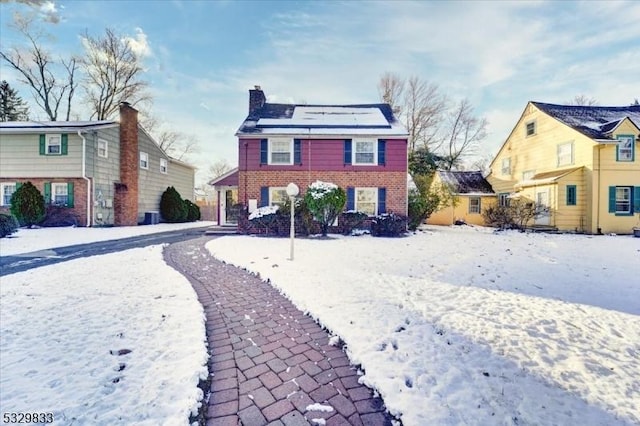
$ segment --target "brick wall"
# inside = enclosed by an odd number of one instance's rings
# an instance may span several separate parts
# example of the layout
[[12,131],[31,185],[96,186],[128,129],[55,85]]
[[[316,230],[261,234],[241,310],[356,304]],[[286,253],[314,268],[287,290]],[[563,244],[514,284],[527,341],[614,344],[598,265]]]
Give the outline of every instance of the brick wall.
[[138,134],[138,120],[137,116],[138,112],[127,103],[123,102],[120,106],[120,182],[116,184],[114,202],[114,224],[117,226],[130,226],[137,225],[138,221],[138,183],[139,161]]
[[260,188],[264,186],[273,187],[285,187],[292,181],[300,187],[301,196],[309,185],[317,180],[333,183],[346,190],[347,187],[385,187],[387,191],[386,211],[407,215],[407,172],[392,172],[350,171],[346,172],[334,171],[315,172],[303,171],[240,171],[239,176],[239,202],[247,205],[249,199],[260,199]]
[[[70,209],[77,219],[77,226],[86,226],[87,220],[87,193],[88,189],[86,180],[79,178],[40,178],[18,179],[2,178],[0,182],[9,182],[24,183],[28,181],[32,183],[40,192],[44,197],[44,188],[45,182],[54,183],[73,183],[73,191],[74,207],[70,208]],[[7,212],[10,208],[2,206],[2,210]],[[45,204],[49,204],[49,200],[45,200]]]

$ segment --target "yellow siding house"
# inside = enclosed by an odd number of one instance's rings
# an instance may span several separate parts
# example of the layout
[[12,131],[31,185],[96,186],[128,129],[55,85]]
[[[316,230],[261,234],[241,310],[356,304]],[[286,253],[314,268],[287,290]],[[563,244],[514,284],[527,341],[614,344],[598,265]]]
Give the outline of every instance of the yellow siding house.
[[489,184],[480,171],[437,171],[433,180],[432,185],[437,185],[444,184],[450,187],[455,197],[455,205],[446,207],[432,214],[427,220],[427,224],[440,225],[451,225],[457,222],[475,225],[484,225],[482,213],[487,207],[492,206],[496,204],[496,195]]
[[613,107],[558,105],[535,102],[529,102],[516,125],[490,165],[491,171],[487,178],[497,195],[499,203],[506,204],[511,196],[517,195],[531,200],[541,206],[544,213],[535,219],[530,225],[550,226],[562,231],[630,234],[634,227],[640,226],[640,161],[638,149],[640,134],[640,106]]

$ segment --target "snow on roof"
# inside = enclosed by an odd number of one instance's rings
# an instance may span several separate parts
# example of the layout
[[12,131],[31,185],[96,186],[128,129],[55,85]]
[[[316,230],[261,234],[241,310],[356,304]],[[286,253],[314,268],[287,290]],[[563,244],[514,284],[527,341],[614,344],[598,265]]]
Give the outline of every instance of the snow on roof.
[[56,132],[71,131],[75,132],[80,130],[84,130],[100,128],[112,126],[119,124],[115,121],[107,120],[102,120],[98,121],[20,121],[0,122],[0,133],[32,133],[35,131]]
[[538,102],[531,102],[538,108],[544,112],[580,132],[593,139],[612,140],[612,131],[626,118],[633,122],[636,127],[640,129],[640,106],[636,105],[619,107],[601,106],[556,105]]
[[276,104],[265,103],[262,107],[251,113],[243,123],[236,134],[238,136],[248,134],[287,135],[354,135],[375,135],[408,136],[407,131],[395,118],[389,104],[333,105],[310,105]]
[[481,171],[437,171],[443,183],[451,185],[454,189],[455,193],[469,195],[490,195],[495,194],[490,184],[482,175]]
[[583,166],[568,169],[554,170],[554,171],[539,173],[536,174],[530,179],[519,182],[514,186],[518,187],[524,187],[543,184],[552,183],[556,181],[556,180],[573,172],[579,170],[583,168]]

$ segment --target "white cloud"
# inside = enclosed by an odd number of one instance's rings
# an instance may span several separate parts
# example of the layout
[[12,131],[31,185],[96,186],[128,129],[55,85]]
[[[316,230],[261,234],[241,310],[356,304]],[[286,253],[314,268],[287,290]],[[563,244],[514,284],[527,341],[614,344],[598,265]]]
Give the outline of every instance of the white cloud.
[[147,36],[142,29],[138,27],[135,29],[136,33],[134,37],[124,37],[123,40],[124,42],[128,43],[134,53],[140,58],[144,57],[148,57],[152,55],[152,51],[150,46],[148,40]]

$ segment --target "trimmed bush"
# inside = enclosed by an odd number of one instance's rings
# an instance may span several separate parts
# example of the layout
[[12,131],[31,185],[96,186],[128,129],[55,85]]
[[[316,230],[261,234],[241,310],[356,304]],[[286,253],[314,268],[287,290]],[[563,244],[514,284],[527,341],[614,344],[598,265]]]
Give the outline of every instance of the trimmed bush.
[[188,213],[188,209],[182,198],[175,188],[172,186],[167,188],[161,197],[160,206],[160,212],[162,217],[166,222],[173,223],[183,222],[187,220]]
[[248,216],[248,220],[251,226],[263,233],[269,235],[278,234],[277,230],[278,210],[279,210],[278,206],[264,206],[266,207],[261,207],[255,210]]
[[11,215],[5,214],[0,214],[0,238],[3,238],[12,234],[17,231],[19,225],[17,220]]
[[407,217],[391,213],[389,214],[384,214],[376,216],[371,223],[371,235],[377,237],[399,237],[405,235],[407,230],[407,224],[408,220]]
[[78,226],[79,220],[78,216],[72,208],[56,205],[46,205],[46,214],[44,219],[39,226],[48,227]]
[[18,187],[11,197],[11,205],[10,210],[13,215],[18,221],[21,226],[31,226],[39,223],[45,218],[45,205],[44,198],[39,190],[30,182],[26,182]]
[[201,216],[200,207],[195,204],[189,200],[185,199],[184,202],[187,208],[187,215],[186,219],[188,222],[192,222],[200,220]]
[[368,217],[366,213],[354,211],[348,211],[341,214],[339,220],[341,231],[343,235],[349,235],[356,229],[362,229]]

